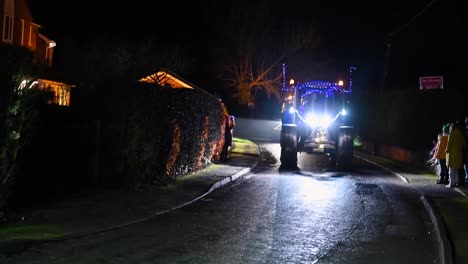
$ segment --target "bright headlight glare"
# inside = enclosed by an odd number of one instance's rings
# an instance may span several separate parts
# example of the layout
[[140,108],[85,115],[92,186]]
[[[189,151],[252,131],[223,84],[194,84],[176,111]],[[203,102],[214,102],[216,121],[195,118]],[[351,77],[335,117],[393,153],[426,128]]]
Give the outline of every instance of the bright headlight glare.
[[306,116],[306,122],[313,128],[319,127],[323,128],[327,128],[333,121],[333,120],[330,115],[325,115],[319,116],[314,113],[308,113]]
[[313,113],[308,113],[306,116],[306,122],[310,125],[308,126],[314,127],[319,125],[319,120],[317,116]]
[[346,109],[343,108],[340,113],[342,113],[340,114],[344,116],[348,114],[347,113]]
[[332,119],[329,115],[326,115],[322,116],[322,118],[320,122],[320,126],[326,128],[331,124],[332,120]]

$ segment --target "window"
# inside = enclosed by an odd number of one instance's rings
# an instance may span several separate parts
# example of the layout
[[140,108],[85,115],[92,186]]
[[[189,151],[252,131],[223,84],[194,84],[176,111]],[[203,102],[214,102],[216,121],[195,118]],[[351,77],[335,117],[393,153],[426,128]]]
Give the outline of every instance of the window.
[[58,89],[57,103],[60,105],[65,106],[69,105],[67,98],[68,98],[69,91],[68,87],[66,87],[60,86]]
[[4,3],[4,9],[3,16],[4,14],[3,21],[3,32],[2,39],[4,42],[11,43],[13,42],[13,29],[14,25],[13,24],[15,11],[14,4],[14,0],[5,0]]
[[3,40],[6,42],[12,43],[13,31],[13,17],[5,15],[4,17],[4,21]]
[[32,44],[32,35],[33,27],[34,26],[30,25],[29,36],[29,46],[33,45]]
[[21,27],[22,25],[21,30],[21,46],[24,46],[24,35],[25,27],[25,23],[24,19],[21,19]]

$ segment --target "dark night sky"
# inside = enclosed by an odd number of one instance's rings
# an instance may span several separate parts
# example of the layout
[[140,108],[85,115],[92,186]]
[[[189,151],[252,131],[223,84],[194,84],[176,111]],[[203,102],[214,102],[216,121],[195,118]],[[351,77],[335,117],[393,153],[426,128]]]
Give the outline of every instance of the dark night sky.
[[[148,4],[147,1],[132,1],[116,4],[115,0],[108,4],[92,1],[30,1],[34,17],[37,23],[41,24],[46,35],[57,42],[56,59],[60,61],[61,52],[67,48],[62,46],[70,42],[83,43],[96,36],[112,36],[115,32],[122,38],[130,39],[150,35],[157,35],[162,39],[169,39],[184,46],[197,59],[195,67],[203,68],[203,59],[207,51],[202,47],[209,47],[217,32],[216,25],[222,26],[223,20],[213,23],[214,18],[219,11],[220,1],[206,1],[202,2],[192,1],[183,2],[173,1]],[[369,74],[376,74],[377,69],[382,61],[386,34],[402,26],[430,2],[430,0],[356,1],[306,1],[291,0],[283,2],[269,1],[277,18],[294,23],[309,23],[316,22],[321,40],[320,46],[307,54],[314,53],[313,57],[303,56],[298,68],[307,69],[309,60],[315,60],[321,56],[332,62],[328,67],[330,76],[344,71],[351,65],[357,66]],[[452,52],[460,51],[465,42],[460,31],[465,29],[461,22],[461,8],[456,0],[439,0],[420,17],[399,33],[395,39],[394,52],[404,58],[416,51],[434,53],[444,56],[450,42]],[[248,8],[249,1],[232,1]],[[426,45],[428,38],[433,45]],[[455,53],[449,56],[457,57]]]

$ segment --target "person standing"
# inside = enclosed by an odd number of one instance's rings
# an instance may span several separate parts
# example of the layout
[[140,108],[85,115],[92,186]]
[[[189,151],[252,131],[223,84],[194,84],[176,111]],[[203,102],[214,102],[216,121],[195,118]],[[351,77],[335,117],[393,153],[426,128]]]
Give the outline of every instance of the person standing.
[[442,131],[443,132],[438,135],[438,140],[435,147],[434,152],[433,159],[437,160],[438,166],[438,171],[439,177],[437,181],[436,180],[436,184],[446,184],[450,183],[448,181],[449,177],[448,168],[446,162],[446,153],[445,153],[447,146],[449,134],[449,128],[450,130],[449,124],[447,124],[442,127]]
[[225,140],[221,154],[221,159],[223,160],[227,160],[232,146],[234,128],[235,124],[235,117],[231,115],[228,115],[225,121],[225,130],[224,132]]
[[463,132],[465,143],[463,149],[463,174],[461,174],[461,185],[468,185],[468,115],[466,115],[464,121],[464,125],[462,130]]
[[231,136],[232,139],[234,136],[235,119],[235,116],[231,115],[229,117],[229,125]]
[[465,142],[463,134],[460,123],[458,121],[451,124],[450,131],[447,144],[446,153],[446,157],[447,165],[449,169],[449,184],[445,187],[452,188],[460,185],[460,176],[459,171],[462,167],[462,155],[463,149]]

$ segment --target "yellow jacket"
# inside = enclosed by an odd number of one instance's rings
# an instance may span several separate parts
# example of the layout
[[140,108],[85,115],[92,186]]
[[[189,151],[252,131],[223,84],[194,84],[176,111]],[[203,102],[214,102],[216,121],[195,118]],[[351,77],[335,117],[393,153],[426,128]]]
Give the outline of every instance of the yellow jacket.
[[465,141],[461,129],[457,128],[453,128],[449,135],[446,151],[446,154],[447,166],[451,168],[458,169],[462,168],[462,151],[464,147]]

